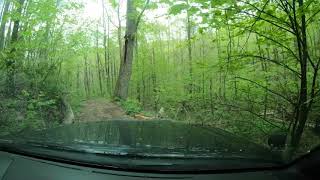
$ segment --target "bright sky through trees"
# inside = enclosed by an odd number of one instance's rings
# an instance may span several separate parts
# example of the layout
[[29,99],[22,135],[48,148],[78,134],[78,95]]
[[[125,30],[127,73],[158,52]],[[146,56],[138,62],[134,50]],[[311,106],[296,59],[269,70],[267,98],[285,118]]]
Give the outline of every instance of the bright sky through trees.
[[[173,34],[181,33],[181,28],[185,28],[184,20],[185,14],[178,15],[174,17],[168,15],[170,7],[166,4],[162,3],[158,3],[158,8],[150,10],[146,10],[144,17],[144,21],[152,23],[164,25],[170,28]],[[103,8],[102,10],[101,0],[83,0],[84,7],[81,9],[79,17],[77,18],[89,20],[90,22],[101,21]],[[111,5],[110,3],[106,3],[107,13],[111,20],[110,25],[111,30],[114,31],[118,25],[118,21],[115,9]],[[122,26],[125,27],[126,0],[120,0],[120,14]]]

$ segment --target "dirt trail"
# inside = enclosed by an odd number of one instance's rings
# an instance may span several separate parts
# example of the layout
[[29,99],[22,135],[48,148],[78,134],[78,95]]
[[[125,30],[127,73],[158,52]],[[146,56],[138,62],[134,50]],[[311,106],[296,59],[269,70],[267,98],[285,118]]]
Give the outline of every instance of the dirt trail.
[[120,107],[116,104],[111,102],[104,99],[96,99],[92,100],[88,100],[83,103],[80,112],[76,115],[76,119],[80,122],[87,122],[102,121],[114,119],[132,119],[130,116],[126,115],[125,111]]

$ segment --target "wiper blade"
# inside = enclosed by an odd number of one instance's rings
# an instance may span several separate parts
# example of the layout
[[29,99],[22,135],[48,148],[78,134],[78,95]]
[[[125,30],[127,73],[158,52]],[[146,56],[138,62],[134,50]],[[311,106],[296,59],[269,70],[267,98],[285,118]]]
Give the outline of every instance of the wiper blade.
[[51,150],[63,151],[81,153],[85,153],[101,155],[112,156],[120,156],[133,157],[137,157],[135,150],[127,146],[95,146],[91,144],[87,144],[83,143],[79,144],[79,143],[75,144],[71,144],[59,143],[44,142],[38,141],[26,141],[26,143],[24,144],[34,147],[39,148],[43,148]]
[[[172,149],[157,147],[147,148],[133,148],[129,146],[93,145],[94,144],[80,143],[68,144],[61,142],[53,142],[34,140],[8,140],[0,139],[0,144],[10,149],[14,148],[16,150],[33,150],[29,148],[37,148],[47,150],[60,152],[64,151],[65,152],[87,154],[94,154],[100,156],[104,156],[107,158],[120,157],[144,159],[147,158],[168,159],[195,160],[234,160],[236,159],[241,160],[262,161],[261,157],[248,156],[248,154],[226,153],[217,151],[213,152],[195,151],[191,153],[186,153],[181,149]],[[170,166],[173,164],[163,164],[163,166]],[[266,162],[272,162],[267,159],[262,159]],[[273,160],[272,163],[280,163]],[[158,167],[158,164],[154,165]],[[38,152],[38,150],[35,151]],[[162,164],[159,165],[162,166]]]
[[48,143],[32,141],[26,141],[26,145],[34,147],[43,148],[54,150],[59,150],[77,152],[84,152],[87,150],[76,148],[74,147],[61,144]]

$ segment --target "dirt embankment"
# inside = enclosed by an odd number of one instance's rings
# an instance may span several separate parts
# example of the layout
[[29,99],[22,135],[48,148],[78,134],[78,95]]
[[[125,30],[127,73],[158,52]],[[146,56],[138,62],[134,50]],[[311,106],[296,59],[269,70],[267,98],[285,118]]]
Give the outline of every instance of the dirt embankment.
[[97,99],[93,100],[88,100],[83,103],[80,111],[76,116],[76,121],[81,122],[88,122],[101,121],[115,119],[132,119],[132,117],[128,116],[123,109],[116,104],[112,102],[108,101],[104,99]]

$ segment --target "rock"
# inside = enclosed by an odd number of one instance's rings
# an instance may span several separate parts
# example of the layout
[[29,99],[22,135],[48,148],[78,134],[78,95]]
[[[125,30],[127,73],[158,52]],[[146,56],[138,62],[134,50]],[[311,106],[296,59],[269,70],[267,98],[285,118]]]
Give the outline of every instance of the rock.
[[24,120],[25,119],[25,115],[21,112],[20,111],[16,112],[16,120],[20,122]]
[[314,129],[313,130],[315,134],[320,135],[320,119],[318,120],[317,120],[314,126]]
[[74,114],[71,106],[66,99],[66,98],[64,95],[62,98],[62,104],[64,109],[63,110],[63,117],[64,115],[63,122],[65,124],[72,124],[74,120]]
[[165,109],[162,107],[161,107],[158,113],[158,118],[164,118],[165,116]]
[[276,149],[284,149],[286,144],[287,134],[283,132],[276,132],[278,133],[274,133],[269,136],[268,141],[268,145],[271,147],[269,148]]

